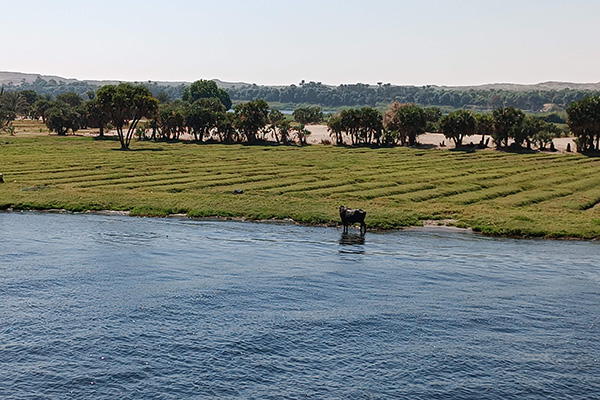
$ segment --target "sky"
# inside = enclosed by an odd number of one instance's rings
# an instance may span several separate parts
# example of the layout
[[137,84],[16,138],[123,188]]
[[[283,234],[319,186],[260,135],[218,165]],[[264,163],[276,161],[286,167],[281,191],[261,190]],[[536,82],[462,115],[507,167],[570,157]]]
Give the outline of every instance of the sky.
[[247,82],[262,85],[287,85],[305,80],[337,85],[341,83],[389,83],[403,85],[471,85],[491,83],[535,83],[547,81],[600,82],[600,0],[478,0],[379,0],[359,1],[313,0],[291,1],[251,0],[206,1],[178,0],[162,1],[0,0],[2,15],[0,57],[0,71],[23,72],[82,79],[145,81],[189,81],[214,78],[230,82]]

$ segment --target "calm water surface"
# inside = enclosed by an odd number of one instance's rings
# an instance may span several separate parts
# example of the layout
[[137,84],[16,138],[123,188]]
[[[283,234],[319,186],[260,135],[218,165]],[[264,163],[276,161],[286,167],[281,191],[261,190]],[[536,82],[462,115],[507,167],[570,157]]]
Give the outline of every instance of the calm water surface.
[[0,399],[121,399],[286,398],[367,399],[390,398],[429,399],[600,399],[600,243],[590,242],[494,239],[468,233],[420,230],[381,234],[367,233],[363,242],[336,229],[276,224],[25,213],[0,214]]

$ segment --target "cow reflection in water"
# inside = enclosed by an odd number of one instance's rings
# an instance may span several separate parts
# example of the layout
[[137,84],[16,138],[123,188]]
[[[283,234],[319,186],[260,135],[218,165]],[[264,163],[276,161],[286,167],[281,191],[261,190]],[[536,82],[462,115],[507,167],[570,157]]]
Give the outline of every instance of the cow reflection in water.
[[343,232],[339,241],[340,246],[341,245],[364,245],[365,243],[365,235],[364,233],[356,234],[352,234],[344,232]]

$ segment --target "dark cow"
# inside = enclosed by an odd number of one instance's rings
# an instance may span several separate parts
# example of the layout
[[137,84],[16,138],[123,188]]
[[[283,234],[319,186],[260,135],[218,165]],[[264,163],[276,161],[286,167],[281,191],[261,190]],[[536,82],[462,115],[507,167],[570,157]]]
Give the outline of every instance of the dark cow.
[[343,231],[348,233],[348,226],[356,223],[360,223],[360,227],[361,233],[366,232],[366,226],[364,220],[365,220],[366,212],[361,209],[350,209],[342,205],[339,209],[340,216],[343,224]]

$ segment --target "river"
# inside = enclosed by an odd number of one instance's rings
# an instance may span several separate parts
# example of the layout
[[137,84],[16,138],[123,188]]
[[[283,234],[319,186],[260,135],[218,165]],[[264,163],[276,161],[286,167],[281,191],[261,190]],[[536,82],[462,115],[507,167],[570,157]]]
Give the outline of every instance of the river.
[[596,242],[491,238],[467,232],[430,229],[343,235],[340,229],[287,224],[40,213],[0,213],[0,399],[190,399],[219,398],[266,399],[367,399],[390,398],[427,399],[583,399],[600,398],[600,244]]

